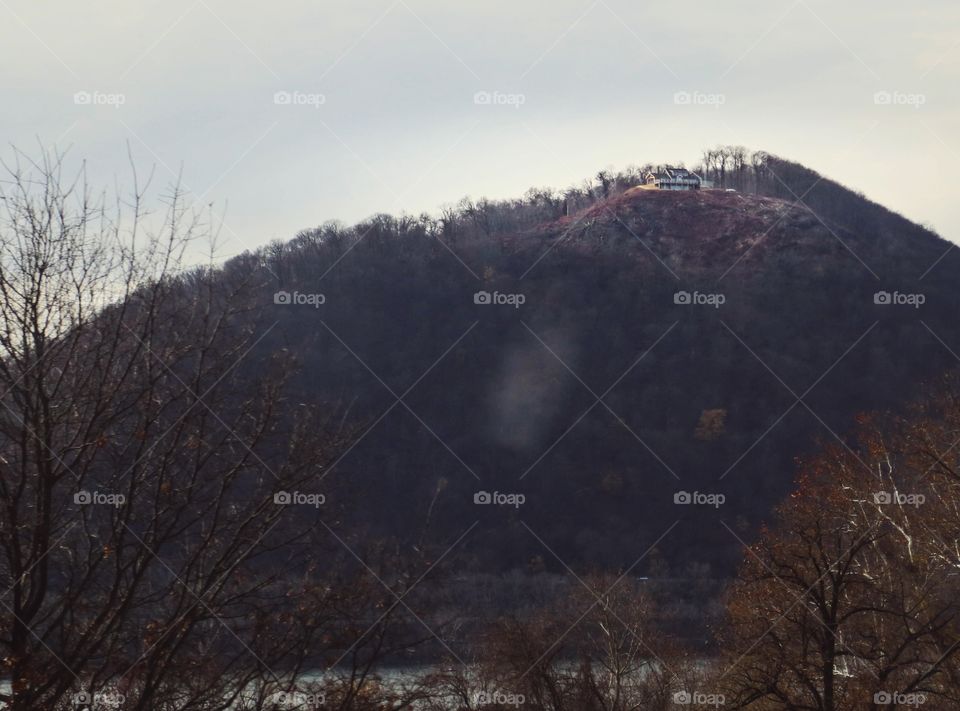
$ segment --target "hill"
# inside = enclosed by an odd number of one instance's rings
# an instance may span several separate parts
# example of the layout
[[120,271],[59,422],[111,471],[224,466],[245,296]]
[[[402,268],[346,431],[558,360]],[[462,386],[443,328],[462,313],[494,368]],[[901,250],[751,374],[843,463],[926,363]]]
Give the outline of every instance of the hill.
[[[590,190],[535,190],[515,202],[464,201],[437,218],[380,215],[351,228],[331,223],[229,262],[223,275],[262,283],[264,303],[276,325],[256,347],[292,352],[303,365],[298,386],[303,401],[324,402],[361,427],[361,440],[323,476],[337,489],[343,526],[357,535],[386,536],[403,548],[425,540],[453,543],[475,520],[480,523],[454,553],[467,570],[626,569],[642,558],[634,573],[683,578],[728,575],[754,529],[792,486],[796,460],[822,441],[841,442],[859,412],[899,407],[919,386],[957,364],[960,255],[938,236],[795,163],[764,155],[753,168],[725,177],[723,190],[684,193],[635,190],[641,170],[608,177]],[[501,505],[474,503],[477,492],[523,495]],[[704,504],[683,504],[685,491]]]

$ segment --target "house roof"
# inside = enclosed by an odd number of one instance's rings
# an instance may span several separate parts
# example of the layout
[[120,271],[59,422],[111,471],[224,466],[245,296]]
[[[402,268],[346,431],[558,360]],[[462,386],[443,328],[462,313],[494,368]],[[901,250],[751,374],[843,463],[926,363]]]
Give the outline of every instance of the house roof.
[[694,180],[701,180],[698,176],[685,168],[670,166],[661,166],[651,173],[655,178],[660,179],[685,180],[685,179]]

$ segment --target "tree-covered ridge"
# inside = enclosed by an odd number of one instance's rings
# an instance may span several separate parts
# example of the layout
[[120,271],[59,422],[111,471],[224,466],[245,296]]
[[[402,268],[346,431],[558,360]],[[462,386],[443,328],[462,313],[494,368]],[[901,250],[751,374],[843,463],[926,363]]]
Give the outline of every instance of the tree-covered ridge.
[[[465,201],[436,217],[378,216],[351,228],[329,224],[233,261],[225,273],[259,274],[268,300],[274,290],[325,294],[320,308],[276,306],[278,324],[265,346],[287,348],[301,360],[303,395],[342,405],[371,429],[329,475],[367,492],[356,523],[411,543],[431,534],[445,540],[465,518],[479,515],[485,543],[469,554],[481,569],[556,565],[537,544],[518,546],[522,517],[550,540],[563,559],[609,568],[628,565],[642,536],[663,530],[678,517],[690,521],[657,548],[660,569],[677,576],[726,574],[736,558],[736,540],[713,532],[722,517],[745,535],[788,490],[797,458],[820,440],[837,442],[849,430],[856,412],[898,405],[920,383],[955,364],[949,348],[955,333],[957,254],[939,237],[796,164],[761,154],[717,178],[732,189],[679,193],[636,190],[645,168],[632,169],[565,192],[536,190],[513,202]],[[525,493],[524,509],[476,510],[471,494],[478,489]],[[677,490],[724,493],[722,510],[668,506]],[[923,293],[922,308],[875,303],[877,292]],[[524,296],[520,307],[473,302],[477,291]],[[683,293],[710,301],[704,305],[677,303]],[[404,405],[390,405],[413,384]]]

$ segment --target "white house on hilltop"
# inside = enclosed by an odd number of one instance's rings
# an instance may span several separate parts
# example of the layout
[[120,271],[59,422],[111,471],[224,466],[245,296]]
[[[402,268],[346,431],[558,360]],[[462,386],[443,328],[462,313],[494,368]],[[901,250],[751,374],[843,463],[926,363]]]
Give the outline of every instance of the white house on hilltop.
[[712,182],[704,180],[694,173],[684,168],[669,166],[662,166],[644,176],[645,188],[649,189],[672,190],[697,190],[704,188],[712,187]]

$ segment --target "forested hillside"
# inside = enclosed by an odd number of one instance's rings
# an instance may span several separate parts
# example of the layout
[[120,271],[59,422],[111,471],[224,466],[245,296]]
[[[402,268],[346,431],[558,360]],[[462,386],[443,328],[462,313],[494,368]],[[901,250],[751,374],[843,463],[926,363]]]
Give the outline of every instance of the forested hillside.
[[[352,529],[394,539],[401,547],[454,540],[474,519],[480,526],[458,555],[467,569],[563,569],[563,562],[607,570],[625,569],[656,542],[636,573],[687,578],[729,574],[741,551],[736,535],[747,537],[791,487],[797,458],[821,443],[842,443],[858,412],[899,406],[923,383],[956,365],[959,254],[936,235],[795,163],[756,153],[720,172],[712,151],[700,171],[723,189],[694,192],[636,190],[646,168],[610,174],[565,192],[534,190],[515,202],[463,201],[437,217],[379,215],[353,227],[327,224],[228,263],[225,275],[263,280],[263,298],[278,324],[256,348],[284,350],[299,359],[302,400],[330,405],[364,434],[326,473],[325,483],[342,488],[344,515]],[[475,505],[477,491],[524,495],[520,505]],[[671,505],[678,491],[723,496],[707,505]],[[273,303],[275,292],[289,292],[293,303]]]

